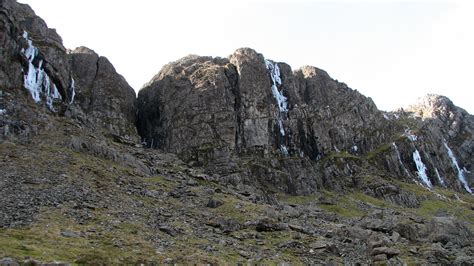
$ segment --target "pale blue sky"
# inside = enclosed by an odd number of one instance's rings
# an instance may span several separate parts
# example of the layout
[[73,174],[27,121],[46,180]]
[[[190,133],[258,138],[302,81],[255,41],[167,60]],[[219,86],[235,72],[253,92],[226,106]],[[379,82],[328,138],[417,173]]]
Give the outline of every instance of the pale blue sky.
[[324,69],[333,77],[372,98],[381,110],[390,110],[413,103],[418,97],[430,92],[445,95],[472,114],[474,113],[472,75],[474,56],[474,15],[473,1],[364,1],[335,1],[329,2],[313,1],[167,1],[137,0],[133,1],[93,0],[19,0],[31,5],[36,12],[45,19],[49,26],[57,29],[68,49],[84,45],[109,58],[116,68],[137,91],[168,62],[176,60],[188,54],[227,56],[240,47],[251,47],[270,59],[287,62],[295,69],[303,65],[312,65]]

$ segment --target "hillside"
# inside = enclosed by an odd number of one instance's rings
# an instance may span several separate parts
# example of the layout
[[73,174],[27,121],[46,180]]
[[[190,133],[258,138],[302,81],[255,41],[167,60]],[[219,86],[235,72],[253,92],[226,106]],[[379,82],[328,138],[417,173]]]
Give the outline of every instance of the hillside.
[[111,264],[233,264],[241,263],[278,264],[429,264],[471,265],[474,261],[474,198],[472,194],[474,155],[474,117],[442,95],[428,95],[409,107],[392,112],[379,111],[372,100],[331,77],[323,70],[310,66],[294,70],[284,62],[276,62],[249,48],[241,48],[224,58],[190,55],[164,66],[137,95],[108,60],[85,46],[70,50],[64,47],[60,36],[28,7],[13,0],[2,0],[0,4],[0,165],[0,265]]

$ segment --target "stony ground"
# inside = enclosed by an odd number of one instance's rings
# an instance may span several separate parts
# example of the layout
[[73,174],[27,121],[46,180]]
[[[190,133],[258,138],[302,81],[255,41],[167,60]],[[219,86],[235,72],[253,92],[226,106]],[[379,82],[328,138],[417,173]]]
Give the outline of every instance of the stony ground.
[[2,200],[0,207],[0,256],[4,261],[65,262],[75,264],[197,263],[232,264],[240,262],[308,264],[332,262],[339,263],[358,263],[386,262],[390,264],[423,263],[469,264],[473,262],[474,197],[445,190],[428,191],[421,187],[375,176],[363,176],[365,185],[373,183],[390,183],[415,196],[420,202],[419,208],[406,208],[366,195],[357,188],[340,193],[322,191],[309,196],[273,195],[259,195],[222,186],[200,170],[190,167],[172,155],[125,143],[119,143],[120,139],[106,138],[94,133],[85,134],[80,124],[66,118],[51,117],[49,123],[55,125],[54,129],[41,131],[36,135],[26,138],[11,139],[0,143],[0,167],[2,174],[0,181],[0,193]]

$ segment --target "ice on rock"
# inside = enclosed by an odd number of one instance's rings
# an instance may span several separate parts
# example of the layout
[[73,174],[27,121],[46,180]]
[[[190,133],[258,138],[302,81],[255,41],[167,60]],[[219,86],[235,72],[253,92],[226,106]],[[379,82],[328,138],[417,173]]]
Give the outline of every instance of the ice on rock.
[[285,145],[281,145],[280,149],[281,149],[282,154],[286,156],[289,154],[288,151],[287,147]]
[[411,141],[413,142],[417,141],[418,137],[414,134],[412,130],[406,129],[404,135],[405,136]]
[[[278,86],[282,84],[282,81],[280,75],[280,70],[277,63],[273,64],[270,60],[265,60],[265,64],[267,69],[269,70],[272,83],[271,90],[272,88],[272,93],[277,103],[279,111],[278,122],[278,128],[279,126],[281,136],[285,136],[285,132],[283,124],[283,119],[287,116],[288,110],[288,105],[287,98],[284,96],[282,91],[279,91]],[[288,150],[286,146],[282,144],[280,148],[283,155],[288,155]]]
[[474,194],[473,193],[466,180],[464,174],[464,169],[461,169],[458,164],[456,157],[455,157],[453,152],[449,147],[446,142],[444,142],[444,146],[446,147],[448,154],[448,155],[451,159],[453,167],[457,170],[458,176],[459,181],[462,183],[466,191],[470,193],[470,194]]
[[43,60],[38,61],[38,66],[34,66],[34,60],[38,55],[39,51],[33,44],[32,40],[30,40],[26,31],[23,34],[23,38],[27,40],[28,46],[25,50],[24,47],[21,51],[28,60],[28,70],[24,76],[24,86],[30,93],[32,97],[35,102],[41,102],[41,95],[44,95],[45,100],[46,104],[50,109],[54,111],[53,105],[54,99],[62,99],[57,88],[44,70],[43,65]]
[[398,148],[395,143],[392,143],[392,145],[394,148],[396,152],[399,163],[403,169],[405,173],[407,176],[411,176],[409,172],[402,161],[400,153],[398,149]]
[[[74,100],[75,94],[75,82],[73,78],[71,76],[71,82],[69,90],[70,90],[71,99],[69,103],[70,104],[72,104]],[[138,113],[138,110],[137,111]]]
[[435,168],[435,172],[437,176],[438,180],[443,187],[446,187],[444,179],[439,173],[439,172],[437,168]]
[[417,172],[418,176],[427,187],[431,188],[432,186],[432,184],[429,178],[426,173],[427,169],[423,162],[422,161],[419,151],[416,149],[414,153],[413,151],[413,158],[416,165],[418,171]]

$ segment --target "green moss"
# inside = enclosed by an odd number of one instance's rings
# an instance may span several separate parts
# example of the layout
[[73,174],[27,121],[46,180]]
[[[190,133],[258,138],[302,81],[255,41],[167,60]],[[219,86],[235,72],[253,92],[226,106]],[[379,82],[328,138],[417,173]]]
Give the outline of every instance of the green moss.
[[[77,224],[72,220],[63,215],[57,210],[50,210],[44,209],[37,223],[32,226],[17,228],[0,229],[0,257],[11,257],[19,259],[30,257],[43,261],[62,261],[92,264],[96,263],[101,264],[120,264],[126,262],[137,263],[143,261],[144,258],[150,259],[154,258],[154,247],[144,239],[140,233],[147,230],[140,224],[125,223],[118,226],[111,232],[95,223],[87,224]],[[60,233],[64,231],[70,231],[76,233],[77,237],[65,237]]]
[[340,216],[348,218],[357,217],[363,216],[365,214],[357,205],[353,198],[350,197],[350,195],[342,196],[334,196],[333,192],[329,192],[325,191],[324,194],[326,198],[333,199],[334,204],[319,204],[318,206],[322,209],[328,212],[334,213]]
[[342,159],[351,159],[358,160],[362,159],[358,156],[351,154],[346,151],[341,151],[343,152],[332,152],[324,158],[329,160],[341,158]]
[[388,203],[385,201],[375,198],[359,192],[355,192],[350,195],[350,197],[354,199],[364,203],[368,203],[374,206],[376,206],[382,208],[394,207],[392,204]]
[[318,199],[318,197],[317,195],[297,196],[293,196],[285,194],[280,194],[278,197],[279,201],[289,204],[302,205],[304,205],[312,203],[316,203]]
[[363,216],[363,212],[355,208],[350,207],[344,204],[339,204],[335,205],[320,205],[319,207],[324,210],[328,212],[334,213],[340,216],[348,218],[358,217]]
[[146,183],[150,184],[150,188],[160,188],[166,190],[164,191],[169,191],[175,188],[176,188],[177,184],[175,182],[165,179],[165,177],[161,176],[153,176],[155,177],[150,177],[142,178],[142,180]]
[[369,152],[368,152],[366,156],[368,160],[372,160],[376,159],[376,157],[391,150],[392,145],[391,143],[387,143],[377,148],[376,149]]
[[224,202],[224,204],[212,210],[215,214],[229,218],[234,219],[237,221],[242,223],[251,219],[254,219],[263,215],[265,210],[266,206],[261,204],[256,204],[249,202],[240,200],[234,197],[226,195],[220,195],[216,197]]

